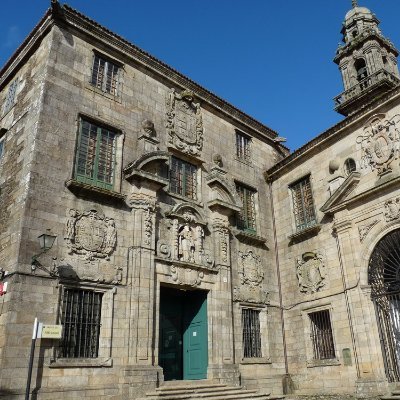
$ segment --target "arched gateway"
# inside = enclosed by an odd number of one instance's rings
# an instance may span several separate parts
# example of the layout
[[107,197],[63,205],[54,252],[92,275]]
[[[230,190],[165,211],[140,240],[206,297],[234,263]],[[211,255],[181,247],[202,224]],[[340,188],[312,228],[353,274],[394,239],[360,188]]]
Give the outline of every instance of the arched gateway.
[[371,294],[374,303],[377,316],[380,337],[387,378],[391,382],[396,381],[400,381],[400,228],[387,234],[377,244],[372,254],[369,262],[368,279],[372,289]]

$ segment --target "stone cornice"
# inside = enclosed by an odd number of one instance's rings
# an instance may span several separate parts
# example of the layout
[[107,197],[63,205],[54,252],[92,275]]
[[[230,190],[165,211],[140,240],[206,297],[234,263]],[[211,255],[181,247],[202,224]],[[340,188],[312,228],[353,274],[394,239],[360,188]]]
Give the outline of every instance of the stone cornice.
[[65,23],[88,35],[119,52],[132,59],[136,62],[162,76],[171,82],[174,86],[193,91],[197,98],[207,103],[213,108],[244,125],[265,139],[274,147],[283,154],[289,149],[287,147],[273,140],[278,136],[277,133],[216,95],[199,85],[176,70],[139,48],[122,37],[114,33],[67,5],[63,5],[62,9],[63,13],[58,13],[54,15],[61,23]]
[[337,140],[343,136],[350,133],[347,128],[362,119],[366,117],[374,110],[388,102],[394,101],[400,97],[400,86],[397,86],[386,94],[375,100],[373,100],[367,103],[358,111],[322,133],[304,145],[276,164],[266,172],[269,181],[273,181],[290,169],[292,164],[300,161],[318,146],[320,152],[323,145],[327,146],[332,140]]

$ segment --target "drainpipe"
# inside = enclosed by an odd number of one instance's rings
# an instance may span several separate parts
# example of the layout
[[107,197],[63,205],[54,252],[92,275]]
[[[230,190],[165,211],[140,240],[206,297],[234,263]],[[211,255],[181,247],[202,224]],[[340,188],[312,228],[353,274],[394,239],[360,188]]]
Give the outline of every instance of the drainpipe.
[[268,184],[270,199],[271,209],[271,213],[273,229],[274,245],[276,267],[276,271],[278,283],[279,302],[281,325],[282,337],[285,368],[285,377],[283,381],[283,390],[284,394],[289,394],[290,382],[290,378],[288,362],[287,354],[286,341],[283,304],[282,295],[281,279],[279,259],[278,250],[278,246],[276,230],[276,226],[274,205],[272,187],[272,182],[270,179],[266,179]]

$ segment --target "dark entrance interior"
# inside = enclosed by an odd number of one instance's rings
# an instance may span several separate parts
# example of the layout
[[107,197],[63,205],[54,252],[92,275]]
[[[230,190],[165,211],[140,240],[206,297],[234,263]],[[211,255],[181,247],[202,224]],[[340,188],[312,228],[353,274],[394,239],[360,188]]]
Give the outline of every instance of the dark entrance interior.
[[208,334],[207,325],[207,292],[198,290],[188,291],[174,289],[166,287],[160,287],[160,326],[159,361],[160,365],[163,369],[165,380],[177,380],[206,379],[207,375],[208,355],[208,351],[207,338]]

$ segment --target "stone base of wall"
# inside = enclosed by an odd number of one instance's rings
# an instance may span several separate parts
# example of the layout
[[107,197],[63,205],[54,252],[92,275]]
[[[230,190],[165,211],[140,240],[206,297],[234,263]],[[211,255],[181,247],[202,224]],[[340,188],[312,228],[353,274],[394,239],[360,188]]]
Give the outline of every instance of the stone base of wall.
[[356,382],[356,394],[357,398],[369,398],[387,393],[389,389],[387,381],[382,379],[361,379]]
[[134,366],[123,367],[123,377],[120,379],[124,381],[123,392],[123,399],[133,399],[145,396],[146,393],[152,391],[164,381],[162,368],[158,366],[146,366],[134,365]]
[[217,383],[226,384],[230,386],[240,386],[240,377],[239,366],[236,364],[227,364],[225,365],[208,365],[208,378],[212,380]]

